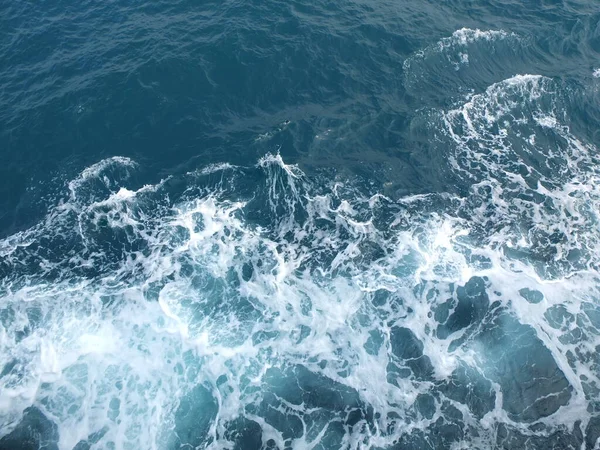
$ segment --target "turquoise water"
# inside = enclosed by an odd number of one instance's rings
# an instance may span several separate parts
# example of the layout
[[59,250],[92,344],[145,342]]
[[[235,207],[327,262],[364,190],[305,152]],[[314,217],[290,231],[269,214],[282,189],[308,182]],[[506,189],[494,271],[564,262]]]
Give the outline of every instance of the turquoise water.
[[104,2],[13,3],[0,6],[0,333],[0,449],[600,449],[600,228],[600,133],[600,4],[587,1],[461,1],[429,2]]

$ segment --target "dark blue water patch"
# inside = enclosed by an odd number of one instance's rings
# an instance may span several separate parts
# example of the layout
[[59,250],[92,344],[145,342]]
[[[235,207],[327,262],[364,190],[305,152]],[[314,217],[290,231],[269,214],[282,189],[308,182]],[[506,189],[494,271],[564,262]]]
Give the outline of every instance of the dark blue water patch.
[[36,407],[30,407],[24,411],[23,418],[14,430],[0,439],[0,448],[4,450],[12,450],[16,449],[29,450],[37,450],[41,449],[58,450],[58,440],[59,438],[57,425],[50,420]]
[[542,293],[536,290],[532,290],[527,288],[522,288],[519,292],[521,296],[529,302],[535,304],[540,303],[543,299],[544,298]]
[[486,328],[480,332],[477,339],[485,349],[486,361],[486,371],[491,379],[500,384],[503,393],[504,407],[512,419],[531,422],[555,413],[561,405],[566,405],[571,397],[572,387],[555,361],[551,353],[536,335],[532,328],[521,324],[508,314],[499,311]]
[[399,360],[390,363],[388,367],[388,381],[395,385],[394,375],[398,374],[399,376],[408,375],[412,372],[415,378],[419,380],[428,380],[432,379],[434,369],[428,356],[423,354],[423,345],[411,330],[403,327],[395,327],[391,329],[390,338],[391,349],[393,353]]
[[108,431],[107,426],[99,431],[89,435],[87,439],[83,440],[76,444],[73,450],[90,450],[94,444],[98,443],[106,433]]
[[481,278],[477,277],[473,277],[463,286],[459,286],[456,291],[456,299],[450,299],[438,306],[436,313],[436,319],[441,323],[437,330],[437,335],[442,339],[446,339],[451,335],[456,332],[472,325],[478,325],[484,318],[488,310],[490,302],[486,290],[485,281]]
[[461,364],[452,374],[449,379],[441,383],[439,387],[440,391],[447,397],[458,402],[465,404],[477,419],[482,418],[495,407],[496,394],[490,381],[486,378],[476,369],[465,364]]
[[598,438],[600,438],[600,416],[596,416],[592,417],[587,426],[585,432],[585,440],[586,450],[595,448]]
[[210,427],[218,411],[218,405],[211,393],[206,387],[199,385],[192,390],[179,401],[179,405],[174,417],[175,425],[174,434],[171,441],[166,448],[175,449],[179,449],[188,447],[197,448],[211,443],[208,434]]
[[233,443],[233,448],[236,450],[259,450],[263,448],[262,429],[258,423],[249,419],[241,417],[227,424],[227,429],[225,433],[225,436],[227,440]]

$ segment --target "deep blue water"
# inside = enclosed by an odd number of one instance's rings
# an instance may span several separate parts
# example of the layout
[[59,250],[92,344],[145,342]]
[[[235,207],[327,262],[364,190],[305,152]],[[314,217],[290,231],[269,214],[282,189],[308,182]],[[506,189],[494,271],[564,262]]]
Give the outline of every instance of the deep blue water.
[[2,2],[0,11],[0,449],[457,449],[599,449],[600,438],[600,3],[591,0],[379,1],[72,2]]

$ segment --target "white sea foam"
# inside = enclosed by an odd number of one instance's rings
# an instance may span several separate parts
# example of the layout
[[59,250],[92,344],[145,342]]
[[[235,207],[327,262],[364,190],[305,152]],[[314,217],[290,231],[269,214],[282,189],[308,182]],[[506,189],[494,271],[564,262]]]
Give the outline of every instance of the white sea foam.
[[[58,425],[60,449],[72,449],[80,440],[94,440],[99,448],[170,448],[179,444],[201,445],[183,429],[196,429],[206,448],[233,448],[232,423],[242,418],[260,426],[264,444],[269,438],[281,447],[307,448],[335,437],[334,424],[348,420],[337,399],[343,399],[361,414],[336,441],[344,448],[389,447],[413,432],[430,433],[440,418],[466,431],[453,447],[493,448],[499,423],[513,432],[537,437],[588,424],[590,394],[600,381],[600,369],[593,358],[600,333],[595,324],[599,246],[596,149],[577,139],[559,119],[554,81],[539,76],[519,75],[494,85],[451,110],[440,112],[435,126],[457,178],[468,185],[468,196],[416,195],[394,202],[380,194],[370,197],[347,183],[316,187],[297,166],[285,163],[280,155],[264,155],[255,167],[235,169],[260,181],[246,197],[238,197],[230,165],[209,168],[232,181],[195,193],[196,173],[188,174],[186,194],[171,198],[168,183],[132,190],[121,170],[134,170],[134,162],[114,158],[82,173],[69,187],[71,195],[39,224],[0,242],[10,272],[0,286],[0,423],[4,435],[16,427],[26,407],[35,406]],[[552,404],[534,396],[525,407],[501,370],[540,375],[536,383]],[[286,433],[292,422],[302,430],[291,442]],[[450,406],[463,415],[458,426],[449,411]],[[462,394],[451,391],[453,385],[475,389]],[[533,361],[512,367],[522,354]],[[418,408],[429,400],[430,413]],[[532,432],[531,423],[545,429]],[[556,370],[546,375],[544,365]]]
[[89,180],[99,180],[106,184],[109,188],[111,183],[110,179],[100,176],[103,172],[112,167],[120,167],[124,169],[132,169],[136,167],[136,163],[129,158],[116,156],[101,161],[83,170],[79,176],[70,182],[68,186],[73,198],[77,198],[77,191]]
[[503,30],[486,30],[463,28],[454,32],[451,37],[442,39],[438,44],[442,49],[455,44],[466,45],[482,40],[489,41],[504,39],[511,36],[516,37],[515,33],[508,33]]

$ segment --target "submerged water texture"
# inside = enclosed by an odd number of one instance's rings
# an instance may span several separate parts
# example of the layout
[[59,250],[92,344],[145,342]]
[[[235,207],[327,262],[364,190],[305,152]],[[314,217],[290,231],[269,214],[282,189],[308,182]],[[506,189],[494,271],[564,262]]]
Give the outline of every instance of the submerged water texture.
[[557,449],[600,449],[600,153],[600,3],[591,1],[383,1],[377,2],[120,2],[4,2],[0,7],[0,449],[10,449]]

